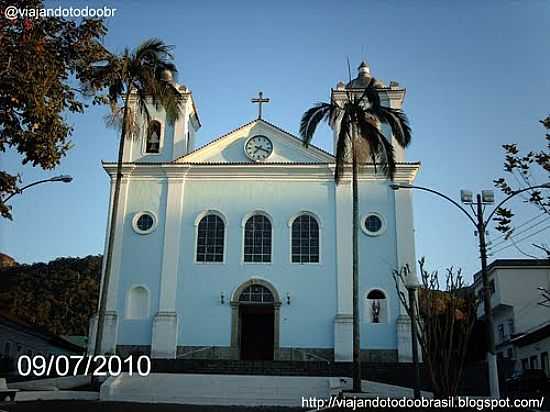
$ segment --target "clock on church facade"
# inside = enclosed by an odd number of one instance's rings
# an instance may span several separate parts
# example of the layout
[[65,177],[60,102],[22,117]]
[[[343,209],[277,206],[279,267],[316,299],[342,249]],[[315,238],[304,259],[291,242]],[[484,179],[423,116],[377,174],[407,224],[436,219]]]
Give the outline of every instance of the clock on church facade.
[[253,136],[247,140],[244,146],[245,153],[250,160],[257,161],[261,161],[265,160],[272,154],[273,150],[273,145],[271,141],[268,137],[261,135]]
[[[109,284],[102,351],[125,354],[138,350],[157,358],[194,357],[269,360],[303,360],[320,358],[348,362],[352,356],[352,199],[349,172],[337,186],[334,180],[335,160],[331,152],[312,145],[305,147],[299,138],[262,118],[261,105],[270,101],[259,94],[259,117],[197,148],[196,136],[201,125],[191,91],[182,85],[177,85],[183,96],[183,114],[173,123],[167,121],[165,113],[151,106],[149,128],[141,118],[140,134],[126,140],[122,184],[113,253],[111,280]],[[361,345],[366,358],[379,361],[411,361],[410,322],[395,289],[392,271],[405,265],[416,266],[411,191],[392,191],[388,180],[368,164],[360,169],[359,194],[361,228],[359,232]],[[402,149],[396,148],[397,164],[395,182],[412,184],[420,164],[406,162]],[[383,97],[391,107],[400,108],[406,91],[395,85],[384,89]],[[347,87],[341,83],[332,91],[332,100],[343,101],[348,93],[357,92],[352,81]],[[116,162],[103,164],[112,181],[116,173]]]

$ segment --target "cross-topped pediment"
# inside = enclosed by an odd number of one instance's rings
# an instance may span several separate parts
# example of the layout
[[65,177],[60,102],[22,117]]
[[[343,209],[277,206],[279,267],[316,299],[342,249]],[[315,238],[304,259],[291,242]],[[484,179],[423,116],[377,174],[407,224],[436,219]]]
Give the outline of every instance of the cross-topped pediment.
[[177,163],[292,163],[334,163],[334,157],[329,153],[313,145],[305,147],[300,138],[262,119],[257,119],[244,125],[177,159]]

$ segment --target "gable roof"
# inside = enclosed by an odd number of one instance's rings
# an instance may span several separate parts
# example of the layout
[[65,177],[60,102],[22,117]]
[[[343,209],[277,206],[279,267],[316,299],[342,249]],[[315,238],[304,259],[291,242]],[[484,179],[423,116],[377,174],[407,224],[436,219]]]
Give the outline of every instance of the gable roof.
[[[224,134],[201,146],[180,157],[177,158],[172,162],[177,163],[185,162],[186,158],[196,153],[205,149],[231,135],[239,131],[255,124],[263,124],[268,126],[294,140],[299,144],[303,144],[303,140],[291,133],[263,119],[255,119],[238,127]],[[335,161],[335,157],[330,153],[321,148],[311,144],[309,144],[304,150],[308,151],[309,150],[319,155],[326,160],[327,163],[331,163]]]
[[37,338],[42,339],[44,343],[75,353],[82,353],[85,349],[85,347],[76,344],[61,336],[55,335],[44,328],[34,327],[21,320],[15,318],[3,312],[0,312],[0,325],[10,328],[23,333],[29,334]]

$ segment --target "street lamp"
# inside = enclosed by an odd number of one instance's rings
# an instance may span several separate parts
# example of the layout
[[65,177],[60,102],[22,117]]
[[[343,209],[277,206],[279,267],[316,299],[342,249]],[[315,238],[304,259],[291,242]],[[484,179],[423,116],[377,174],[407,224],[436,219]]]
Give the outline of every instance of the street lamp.
[[484,310],[487,327],[487,332],[488,348],[487,359],[489,370],[489,377],[491,396],[494,398],[499,398],[499,388],[497,362],[496,358],[495,337],[493,317],[490,300],[490,292],[487,265],[486,229],[492,218],[498,209],[505,203],[512,198],[525,191],[542,188],[543,189],[550,189],[550,182],[522,189],[513,192],[497,205],[485,219],[484,215],[484,206],[490,204],[494,204],[494,193],[490,190],[483,190],[481,194],[477,194],[475,202],[472,191],[466,190],[461,190],[461,201],[465,204],[476,207],[475,211],[472,207],[473,215],[458,203],[449,197],[435,190],[424,187],[407,184],[391,184],[390,186],[393,190],[406,189],[414,189],[429,192],[448,201],[455,206],[465,214],[475,227],[478,235],[481,265],[482,285]]
[[418,356],[417,326],[417,311],[416,313],[417,305],[416,301],[417,299],[417,292],[420,286],[420,284],[415,274],[411,271],[407,271],[407,276],[405,280],[405,286],[408,291],[411,321],[412,356],[413,364],[415,375],[414,395],[414,399],[420,399],[421,395],[420,388],[420,378]]
[[58,182],[69,183],[74,179],[69,175],[58,175],[60,176],[55,176],[51,178],[41,180],[34,182],[22,187],[23,188],[19,188],[17,192],[13,193],[1,201],[5,203],[17,194],[19,194],[25,190],[33,186],[35,186],[39,184],[50,182]]

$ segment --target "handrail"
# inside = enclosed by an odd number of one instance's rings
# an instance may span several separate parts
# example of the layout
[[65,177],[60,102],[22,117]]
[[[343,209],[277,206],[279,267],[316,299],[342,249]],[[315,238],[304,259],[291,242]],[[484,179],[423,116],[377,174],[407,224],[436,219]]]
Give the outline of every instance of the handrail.
[[330,360],[320,356],[300,349],[294,348],[294,350],[299,352],[303,354],[307,357],[312,358],[329,363],[331,362]]
[[209,347],[204,347],[194,350],[187,352],[177,356],[178,359],[183,358],[191,354],[192,354],[204,351],[210,349],[214,348],[214,346],[207,346]]

